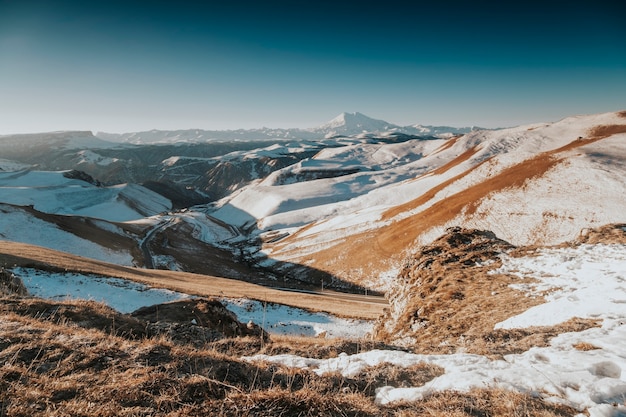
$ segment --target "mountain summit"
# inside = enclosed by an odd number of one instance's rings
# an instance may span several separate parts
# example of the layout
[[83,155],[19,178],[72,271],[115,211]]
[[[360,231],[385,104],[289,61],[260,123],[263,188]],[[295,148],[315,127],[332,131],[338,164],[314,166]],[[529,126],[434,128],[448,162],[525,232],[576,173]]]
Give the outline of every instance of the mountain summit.
[[327,136],[331,135],[354,135],[366,132],[381,132],[393,130],[401,128],[398,126],[387,122],[383,120],[375,119],[369,117],[361,113],[357,112],[350,113],[344,112],[328,122],[314,129],[316,131],[324,132]]

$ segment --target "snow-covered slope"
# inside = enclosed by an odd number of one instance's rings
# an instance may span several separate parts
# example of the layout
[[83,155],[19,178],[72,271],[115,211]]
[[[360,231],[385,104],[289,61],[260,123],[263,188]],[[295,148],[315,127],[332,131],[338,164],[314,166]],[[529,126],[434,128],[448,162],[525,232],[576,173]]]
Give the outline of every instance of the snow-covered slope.
[[[626,112],[576,116],[559,121],[492,131],[472,130],[460,137],[426,138],[404,134],[399,127],[355,113],[345,114],[318,128],[297,131],[317,135],[317,140],[281,140],[240,143],[242,147],[212,142],[217,149],[204,149],[198,145],[136,146],[119,149],[82,149],[66,152],[79,170],[83,167],[107,173],[105,181],[111,181],[111,172],[128,175],[131,183],[146,169],[157,182],[161,177],[182,189],[200,189],[207,200],[227,196],[206,206],[193,209],[194,213],[208,214],[206,222],[219,221],[236,234],[231,250],[237,256],[255,256],[252,260],[299,279],[307,280],[321,272],[334,280],[384,289],[389,277],[394,277],[408,251],[441,235],[447,227],[458,225],[492,231],[513,244],[550,244],[572,239],[583,228],[626,221]],[[0,173],[0,201],[18,205],[33,205],[37,210],[53,213],[82,215],[120,221],[136,219],[170,209],[169,201],[140,186],[129,184],[104,187],[56,176],[36,184],[36,172]],[[146,141],[201,140],[203,131],[183,131],[179,133],[155,132]],[[372,129],[387,129],[381,134],[362,133]],[[147,155],[140,170],[133,162]],[[164,190],[163,184],[153,184],[151,190]],[[141,133],[132,137],[142,142]]]
[[[0,203],[0,240],[4,240],[32,244],[89,258],[127,266],[135,265],[129,250],[113,249],[86,238],[80,237],[76,234],[68,231],[51,221],[47,221],[30,213],[26,210],[18,207]],[[98,224],[108,233],[123,236],[124,232],[116,226],[103,222]],[[91,234],[90,238],[94,240],[95,236]],[[109,244],[113,243],[110,239]]]
[[159,213],[171,209],[171,202],[163,197],[141,186],[134,184],[124,184],[107,187],[102,187],[78,178],[72,178],[69,171],[58,172],[40,171],[26,171],[0,172],[0,202],[20,206],[32,206],[39,211],[52,214],[77,215],[105,219],[111,221],[124,221],[137,219]]
[[495,131],[475,131],[459,138],[432,140],[412,140],[401,144],[375,143],[353,143],[323,150],[313,157],[278,171],[222,201],[213,216],[239,227],[257,226],[261,235],[287,236],[264,245],[260,254],[275,260],[290,262],[322,270],[349,281],[360,282],[366,277],[374,278],[370,284],[383,285],[384,277],[393,275],[404,254],[417,243],[427,243],[454,225],[490,230],[513,244],[550,244],[572,239],[582,228],[626,221],[626,112],[566,118],[556,123],[525,126]]

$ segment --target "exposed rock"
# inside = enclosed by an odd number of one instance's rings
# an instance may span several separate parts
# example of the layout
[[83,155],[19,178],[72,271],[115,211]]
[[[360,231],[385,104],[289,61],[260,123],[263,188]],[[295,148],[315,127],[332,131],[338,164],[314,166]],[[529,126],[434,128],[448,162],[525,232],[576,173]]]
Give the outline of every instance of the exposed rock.
[[63,176],[69,179],[75,179],[83,181],[96,186],[102,186],[101,182],[95,179],[90,175],[82,171],[73,169],[63,173]]

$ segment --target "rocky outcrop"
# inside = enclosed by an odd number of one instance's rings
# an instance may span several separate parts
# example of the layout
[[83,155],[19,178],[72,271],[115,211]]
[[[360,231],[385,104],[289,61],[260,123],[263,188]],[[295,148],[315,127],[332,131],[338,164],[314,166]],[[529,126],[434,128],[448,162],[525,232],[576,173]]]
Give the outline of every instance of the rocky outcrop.
[[486,231],[464,229],[458,227],[448,229],[447,233],[429,245],[421,248],[407,260],[388,295],[390,306],[376,324],[374,334],[376,339],[408,347],[415,347],[421,344],[444,344],[447,337],[458,338],[480,323],[472,318],[474,310],[482,308],[480,301],[504,290],[507,285],[486,272],[499,262],[498,254],[513,248],[510,244],[498,238],[492,232]]
[[69,179],[75,179],[83,181],[98,187],[103,186],[99,181],[95,179],[90,175],[82,171],[73,169],[63,173],[63,176]]

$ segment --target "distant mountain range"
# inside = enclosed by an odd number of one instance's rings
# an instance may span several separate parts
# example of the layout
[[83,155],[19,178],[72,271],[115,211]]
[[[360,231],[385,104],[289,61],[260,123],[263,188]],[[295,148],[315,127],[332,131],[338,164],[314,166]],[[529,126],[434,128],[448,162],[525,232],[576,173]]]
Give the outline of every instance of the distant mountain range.
[[296,139],[307,140],[317,140],[337,136],[376,135],[392,135],[397,134],[443,138],[470,132],[481,128],[469,127],[460,127],[416,125],[402,126],[389,123],[385,121],[371,118],[359,112],[349,113],[344,112],[328,122],[317,127],[305,129],[297,128],[267,128],[227,130],[206,130],[196,129],[174,130],[154,130],[119,134],[99,132],[94,135],[106,141],[139,144],[190,143],[225,140],[292,140]]

